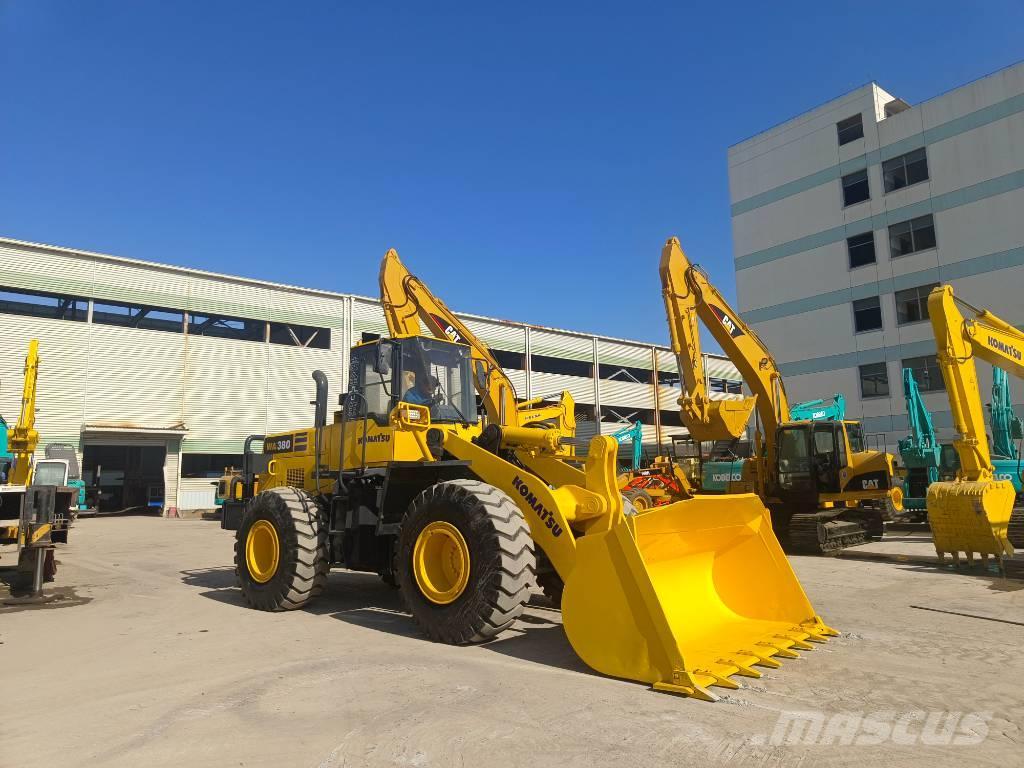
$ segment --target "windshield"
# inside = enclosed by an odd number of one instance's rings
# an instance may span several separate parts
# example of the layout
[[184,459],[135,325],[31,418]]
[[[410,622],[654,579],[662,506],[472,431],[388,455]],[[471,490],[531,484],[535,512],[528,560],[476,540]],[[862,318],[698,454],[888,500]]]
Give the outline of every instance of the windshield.
[[779,472],[783,474],[794,474],[809,473],[810,465],[807,436],[808,429],[799,427],[780,429],[778,440],[778,460]]
[[402,362],[401,401],[430,406],[431,421],[468,422],[477,422],[476,401],[471,379],[470,354],[468,347],[439,340],[418,337],[402,340]]
[[36,463],[32,479],[32,484],[39,486],[62,486],[66,485],[66,473],[67,467],[63,462],[53,461],[41,461]]
[[856,422],[848,422],[845,424],[851,452],[862,452],[865,450],[863,433],[861,424]]

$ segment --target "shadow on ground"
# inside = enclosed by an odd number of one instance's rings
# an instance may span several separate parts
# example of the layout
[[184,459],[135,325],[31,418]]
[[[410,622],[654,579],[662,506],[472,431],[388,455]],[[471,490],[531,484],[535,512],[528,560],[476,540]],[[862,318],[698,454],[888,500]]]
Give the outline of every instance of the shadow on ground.
[[[372,574],[332,570],[327,589],[302,611],[310,614],[329,617],[364,628],[425,642],[429,642],[404,607],[399,590],[389,586]],[[594,674],[575,654],[561,627],[561,612],[549,605],[546,598],[535,594],[517,623],[498,638],[478,647],[513,658],[569,671]],[[248,610],[237,584],[233,566],[181,571],[183,584],[203,589],[199,594],[203,597]]]

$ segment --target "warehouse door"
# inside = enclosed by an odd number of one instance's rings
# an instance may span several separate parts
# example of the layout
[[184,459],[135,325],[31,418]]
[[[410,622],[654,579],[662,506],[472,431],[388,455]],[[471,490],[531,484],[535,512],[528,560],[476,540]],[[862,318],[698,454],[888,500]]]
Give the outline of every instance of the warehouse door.
[[100,512],[116,512],[130,510],[139,512],[154,511],[158,512],[163,508],[165,496],[164,469],[167,451],[165,445],[87,444],[83,447],[83,478],[86,484],[96,495]]

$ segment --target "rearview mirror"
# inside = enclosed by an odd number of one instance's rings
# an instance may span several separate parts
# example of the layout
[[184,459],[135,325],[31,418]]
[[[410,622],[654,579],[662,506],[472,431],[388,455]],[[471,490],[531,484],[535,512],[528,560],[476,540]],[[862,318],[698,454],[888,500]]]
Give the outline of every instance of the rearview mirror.
[[390,345],[378,344],[376,351],[376,356],[373,367],[374,372],[382,376],[390,375]]

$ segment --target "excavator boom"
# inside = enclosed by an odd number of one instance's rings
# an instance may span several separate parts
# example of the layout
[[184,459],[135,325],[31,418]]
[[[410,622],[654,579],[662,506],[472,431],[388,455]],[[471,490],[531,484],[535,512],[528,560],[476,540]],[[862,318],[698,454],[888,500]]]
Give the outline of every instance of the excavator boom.
[[[702,274],[693,268],[681,248],[677,239],[671,238],[663,249],[659,269],[673,352],[677,358],[684,391],[679,400],[681,420],[697,442],[735,439],[743,435],[755,405],[759,405],[757,389],[754,396],[740,400],[712,400],[708,392],[699,335],[699,320],[703,322],[732,360],[743,360],[747,358],[728,353],[742,343],[736,340],[745,333],[734,320],[724,301],[716,301],[718,294]],[[750,382],[755,370],[741,370],[744,379]]]
[[35,428],[36,404],[36,388],[39,363],[38,340],[31,339],[25,361],[23,390],[21,408],[18,422],[8,435],[8,449],[15,459],[7,481],[13,485],[27,485],[30,479],[33,454],[38,444],[38,433]]
[[[937,553],[941,557],[948,551],[956,560],[961,551],[970,559],[974,553],[999,557],[1014,554],[1007,533],[1015,495],[1012,482],[996,479],[985,426],[984,413],[976,369],[975,357],[1003,369],[1019,378],[1024,378],[1024,333],[987,311],[978,309],[955,297],[952,286],[942,285],[932,290],[928,300],[929,315],[936,343],[938,363],[946,386],[956,437],[952,442],[961,462],[956,481],[933,483],[928,489],[927,509]],[[970,317],[963,316],[961,306],[969,311]]]

